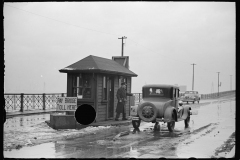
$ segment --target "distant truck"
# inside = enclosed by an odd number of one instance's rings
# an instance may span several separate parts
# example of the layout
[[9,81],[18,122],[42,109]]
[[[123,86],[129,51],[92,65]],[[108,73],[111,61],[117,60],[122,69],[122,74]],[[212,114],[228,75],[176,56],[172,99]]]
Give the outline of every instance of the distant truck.
[[199,96],[198,91],[186,91],[182,97],[181,96],[181,100],[184,102],[188,102],[186,103],[190,102],[195,103],[195,101],[198,101],[199,104],[200,98],[200,94]]

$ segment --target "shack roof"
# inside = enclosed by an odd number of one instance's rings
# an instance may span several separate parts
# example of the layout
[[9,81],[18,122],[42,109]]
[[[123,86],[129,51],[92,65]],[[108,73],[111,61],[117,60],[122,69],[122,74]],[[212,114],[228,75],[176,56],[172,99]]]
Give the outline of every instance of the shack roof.
[[111,59],[108,59],[91,55],[90,55],[71,65],[59,70],[59,72],[66,73],[88,72],[95,73],[105,73],[122,75],[134,77],[137,77],[138,75],[121,65],[115,61]]

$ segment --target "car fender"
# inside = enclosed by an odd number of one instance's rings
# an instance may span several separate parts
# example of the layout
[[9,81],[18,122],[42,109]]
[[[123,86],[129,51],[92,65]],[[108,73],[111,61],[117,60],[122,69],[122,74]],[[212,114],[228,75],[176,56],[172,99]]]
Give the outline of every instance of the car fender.
[[174,121],[177,121],[177,114],[176,109],[172,106],[170,106],[166,108],[164,114],[164,120],[165,122],[169,122],[172,121],[172,113],[176,114],[175,115],[175,117]]

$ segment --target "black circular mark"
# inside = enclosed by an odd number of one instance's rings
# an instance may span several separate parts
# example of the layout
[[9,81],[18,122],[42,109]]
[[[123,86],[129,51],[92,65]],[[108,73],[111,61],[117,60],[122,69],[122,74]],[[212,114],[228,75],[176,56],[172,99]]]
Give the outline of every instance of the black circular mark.
[[86,104],[81,104],[83,105],[79,106],[75,112],[75,118],[77,122],[83,125],[88,125],[92,123],[92,121],[93,123],[96,117],[96,112],[94,108],[90,105]]

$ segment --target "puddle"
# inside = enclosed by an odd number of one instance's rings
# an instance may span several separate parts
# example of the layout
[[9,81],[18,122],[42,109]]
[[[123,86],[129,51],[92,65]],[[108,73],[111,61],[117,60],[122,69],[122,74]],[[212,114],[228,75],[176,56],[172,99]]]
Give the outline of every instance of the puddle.
[[4,124],[4,131],[14,130],[20,128],[29,127],[36,124],[43,122],[47,121],[45,120],[50,120],[50,114],[38,114],[40,115],[35,115],[23,116],[10,118],[6,119],[6,122]]
[[192,133],[196,133],[199,132],[199,134],[193,135],[191,135],[190,139],[184,141],[179,145],[177,153],[178,158],[188,158],[192,157],[199,158],[211,158],[212,155],[214,155],[215,149],[222,145],[227,138],[236,130],[235,125],[235,101],[224,101],[224,103],[220,102],[221,103],[212,103],[211,105],[205,106],[200,109],[199,110],[199,115],[195,117],[192,118],[194,122],[193,128],[198,128],[198,126],[209,123],[210,121],[210,124],[205,126],[205,130],[203,126],[202,128],[203,130],[198,129],[193,131]]
[[18,150],[14,149],[11,151],[4,151],[4,157],[7,158],[39,158],[55,158],[55,148],[54,143],[47,143],[39,145],[38,145],[34,147],[25,147]]

